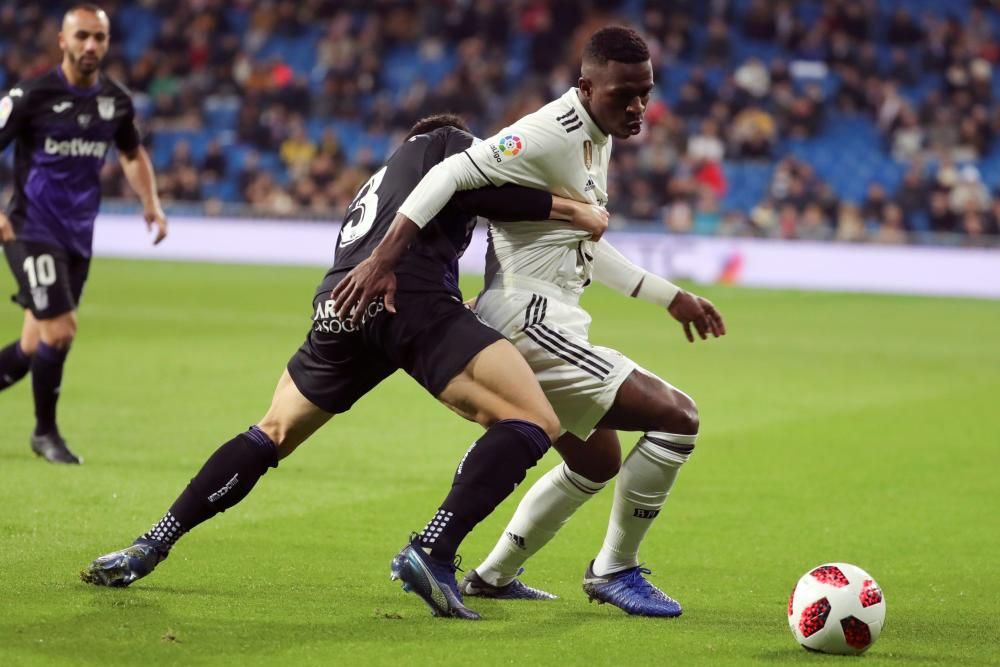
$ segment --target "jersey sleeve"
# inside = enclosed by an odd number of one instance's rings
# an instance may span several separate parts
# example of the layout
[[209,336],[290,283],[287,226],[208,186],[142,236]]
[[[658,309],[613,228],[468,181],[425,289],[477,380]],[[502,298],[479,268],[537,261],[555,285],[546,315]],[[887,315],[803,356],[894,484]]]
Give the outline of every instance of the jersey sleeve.
[[19,87],[13,87],[0,100],[0,153],[4,150],[17,136],[22,129],[29,115],[28,91]]
[[452,155],[429,171],[398,210],[422,228],[438,214],[456,192],[492,185],[499,186],[507,183],[540,189],[547,189],[545,174],[551,157],[557,154],[564,141],[542,122],[530,115],[485,141],[473,145],[463,152]]
[[126,107],[127,111],[116,130],[114,137],[114,141],[117,148],[124,153],[130,153],[139,148],[141,142],[140,135],[135,123],[135,114],[134,107],[130,98],[126,96],[127,103]]

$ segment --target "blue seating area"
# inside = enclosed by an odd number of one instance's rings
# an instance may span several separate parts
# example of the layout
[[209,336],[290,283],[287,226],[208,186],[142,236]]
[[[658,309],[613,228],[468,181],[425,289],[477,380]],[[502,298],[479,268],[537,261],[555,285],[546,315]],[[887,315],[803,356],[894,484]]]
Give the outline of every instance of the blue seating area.
[[[843,85],[834,66],[823,76],[791,78],[796,96],[817,85],[824,98],[821,131],[807,139],[778,133],[768,159],[733,159],[728,152],[722,168],[726,181],[719,212],[747,212],[766,198],[776,162],[790,155],[810,165],[819,179],[830,185],[840,201],[861,202],[872,183],[881,183],[889,193],[897,190],[907,166],[892,159],[887,139],[876,127],[871,109],[847,112],[833,104]],[[308,108],[288,109],[303,116],[307,135],[316,144],[331,130],[346,164],[381,160],[393,147],[393,133],[407,126],[405,118],[392,118],[420,81],[431,91],[451,74],[462,69],[459,41],[465,34],[446,36],[443,12],[416,9],[410,19],[423,21],[406,36],[379,34],[357,48],[352,65],[335,73],[350,78],[365,52],[375,56],[375,70],[368,73],[376,85],[346,99],[357,99],[349,113],[332,111],[332,117],[312,117]],[[710,4],[688,1],[621,0],[616,7],[619,19],[649,31],[657,66],[657,95],[670,108],[677,106],[682,88],[696,68],[703,72],[707,86],[713,93],[725,89],[739,66],[754,58],[769,66],[777,60],[789,63],[797,58],[795,49],[777,39],[755,40],[744,35],[743,23],[756,0],[735,0],[727,17],[728,57],[724,62],[703,57],[711,37]],[[239,37],[241,53],[256,65],[278,63],[290,70],[295,81],[304,83],[314,101],[322,99],[329,74],[320,56],[339,39],[330,35],[335,23],[347,21],[349,37],[369,31],[373,15],[386,22],[376,27],[383,32],[392,9],[348,3],[349,10],[339,10],[335,2],[323,19],[301,21],[296,27],[279,29],[277,13],[271,16],[272,33],[259,33],[261,7],[254,3],[228,3],[216,10],[226,31]],[[274,144],[262,149],[239,141],[238,125],[246,91],[229,89],[220,93],[199,93],[200,127],[181,129],[149,117],[155,105],[137,89],[137,105],[153,128],[152,157],[157,169],[166,169],[179,141],[189,144],[194,162],[200,163],[210,142],[221,144],[228,163],[228,173],[218,182],[207,180],[201,185],[201,196],[239,205],[245,200],[236,179],[250,152],[257,153],[257,164],[283,186],[295,185]],[[489,83],[497,88],[476,91],[488,108],[470,119],[480,133],[493,130],[522,93],[551,94],[546,72],[533,71],[533,60],[553,34],[525,29],[533,8],[511,5],[497,9],[507,20],[502,43],[494,43],[489,21],[472,22],[480,32],[489,58],[502,58],[500,78]],[[875,9],[866,25],[879,69],[886,70],[894,59],[894,49],[888,38],[891,18],[898,9],[907,9],[919,24],[928,17],[954,17],[964,29],[974,9],[974,0],[876,0],[873,4],[854,0],[802,0],[791,4],[792,17],[806,32],[848,5]],[[175,15],[166,1],[121,2],[113,18],[126,68],[153,49],[166,18],[173,15],[184,31],[199,10],[188,8]],[[905,47],[906,58],[919,73],[918,79],[899,86],[903,97],[916,107],[946,87],[941,70],[921,69],[921,43]],[[665,57],[665,35],[643,24],[651,11],[686,12],[688,44],[681,57]],[[989,189],[1000,185],[1000,138],[974,163]],[[987,9],[984,16],[991,29],[1000,36],[1000,9]],[[990,89],[1000,100],[1000,67],[994,65]],[[257,101],[263,114],[276,98],[266,92]],[[697,132],[701,116],[686,118],[688,136]],[[768,108],[774,101],[765,95],[762,105]],[[781,3],[766,3],[774,12]],[[7,46],[0,34],[0,53]],[[553,51],[566,45],[553,43]]]
[[[777,147],[775,158],[790,154],[811,164],[821,178],[830,183],[839,197],[858,202],[871,182],[878,181],[891,190],[898,186],[904,167],[891,160],[872,120],[867,116],[830,114],[821,135],[809,140],[783,140]],[[382,55],[381,84],[397,99],[419,78],[433,87],[455,66],[455,53],[449,52],[436,61],[422,60],[415,45],[400,45]],[[189,140],[196,153],[208,140],[236,127],[237,105],[206,105],[204,112],[205,129],[200,132],[158,132],[154,155],[158,167],[166,164],[177,140]],[[772,168],[762,164],[727,161],[724,168],[730,184],[723,204],[726,209],[748,210],[764,196]],[[310,119],[307,125],[311,137],[317,141],[326,127],[333,127],[349,161],[363,149],[370,149],[378,160],[390,148],[388,136],[366,133],[363,122]],[[313,29],[306,37],[293,39],[270,37],[255,55],[259,59],[280,58],[298,74],[311,76],[319,30]],[[753,56],[766,61],[793,56],[775,44],[744,39],[738,30],[732,30],[732,58],[730,67],[705,67],[708,83],[717,87],[734,66]],[[879,0],[879,11],[888,14],[903,6],[918,14],[946,14],[966,18],[970,2],[941,3],[928,0]],[[127,51],[131,56],[141,52],[155,36],[156,14],[139,8],[125,8],[130,26]],[[691,68],[699,64],[694,59],[664,68],[659,94],[673,103]],[[524,74],[530,39],[515,33],[506,64],[507,80],[515,81]],[[906,96],[915,102],[923,101],[929,91],[941,87],[940,75],[924,75],[918,83],[903,90]],[[977,165],[990,185],[1000,182],[1000,152],[994,150]],[[797,16],[810,23],[821,16],[822,2],[796,2]],[[273,167],[276,176],[281,177],[282,167],[276,156],[264,153],[261,164]],[[234,187],[214,187],[213,194],[222,193],[227,201],[239,199]],[[246,25],[246,12],[234,9],[227,14],[235,25]],[[828,97],[836,93],[838,83],[833,75],[821,83]],[[246,149],[231,142],[227,149],[237,165]],[[637,18],[641,17],[642,2],[629,2],[624,6]],[[705,35],[703,28],[694,30],[696,54]],[[881,43],[878,56],[883,63],[888,63],[889,48]],[[994,71],[993,88],[1000,94],[1000,74]],[[991,20],[1000,28],[997,12],[990,13]],[[749,3],[745,0],[735,3],[741,12]]]

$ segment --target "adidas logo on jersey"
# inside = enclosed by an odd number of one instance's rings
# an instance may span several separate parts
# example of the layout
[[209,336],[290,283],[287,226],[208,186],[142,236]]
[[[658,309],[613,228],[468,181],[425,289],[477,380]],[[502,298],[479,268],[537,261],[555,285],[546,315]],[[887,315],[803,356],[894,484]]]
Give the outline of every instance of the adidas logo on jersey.
[[44,147],[45,153],[51,155],[70,156],[77,157],[81,156],[103,158],[107,150],[108,146],[107,142],[95,141],[89,141],[78,138],[70,140],[58,141],[50,137],[46,137]]
[[586,184],[584,189],[584,193],[590,192],[596,188],[596,184],[594,182],[591,178],[588,178],[588,180]]

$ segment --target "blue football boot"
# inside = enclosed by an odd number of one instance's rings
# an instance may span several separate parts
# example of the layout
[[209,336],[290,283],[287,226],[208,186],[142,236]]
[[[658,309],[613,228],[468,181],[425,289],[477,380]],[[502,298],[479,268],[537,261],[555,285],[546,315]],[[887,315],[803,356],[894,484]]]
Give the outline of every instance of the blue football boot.
[[658,617],[676,617],[681,615],[682,611],[681,605],[645,579],[643,575],[651,574],[650,570],[639,566],[603,576],[594,575],[592,560],[586,571],[583,583],[583,589],[590,601],[596,600],[601,604],[606,603],[616,606],[631,615]]
[[107,554],[96,559],[86,568],[79,573],[82,581],[98,586],[117,587],[126,587],[135,581],[150,574],[157,565],[167,557],[167,553],[159,549],[148,541],[139,541],[124,549]]
[[[461,592],[465,596],[479,597],[508,600],[548,600],[557,599],[556,595],[526,585],[516,578],[504,586],[496,586],[484,581],[473,568],[463,579],[459,587]],[[517,575],[521,575],[525,569],[519,568]]]
[[393,558],[391,565],[390,580],[401,580],[403,591],[416,593],[428,606],[434,616],[459,618],[467,620],[478,620],[482,617],[476,612],[464,606],[456,581],[455,575],[457,565],[435,559],[425,552],[420,544],[419,536],[413,535],[408,545]]

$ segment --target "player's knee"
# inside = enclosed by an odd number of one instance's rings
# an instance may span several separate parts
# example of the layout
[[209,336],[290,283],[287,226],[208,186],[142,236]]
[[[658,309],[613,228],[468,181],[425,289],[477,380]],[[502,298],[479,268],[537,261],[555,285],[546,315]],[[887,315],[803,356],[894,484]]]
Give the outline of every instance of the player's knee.
[[700,422],[697,406],[691,398],[680,392],[672,391],[671,399],[661,412],[662,430],[672,433],[687,435],[695,435],[699,432]]
[[71,329],[61,329],[53,332],[47,336],[43,337],[43,342],[50,347],[60,350],[66,350],[71,346],[76,334],[75,327]]
[[19,346],[23,354],[29,357],[33,356],[37,350],[39,340],[38,337],[26,337],[22,336],[19,342]]
[[547,406],[548,410],[540,410],[529,420],[538,425],[544,431],[551,441],[555,441],[559,436],[561,432],[561,423],[551,407]]
[[270,415],[267,415],[257,423],[257,428],[261,430],[274,444],[278,451],[279,460],[289,455],[302,441],[296,438],[290,425]]
[[529,422],[536,425],[543,430],[552,443],[558,438],[562,430],[559,420],[551,406],[546,402],[544,406],[507,406],[503,409],[492,412],[479,411],[475,420],[485,428],[491,428],[496,422],[508,419],[515,419]]
[[77,333],[77,320],[74,313],[69,313],[46,322],[41,328],[40,340],[50,347],[62,350],[68,349],[72,343]]

